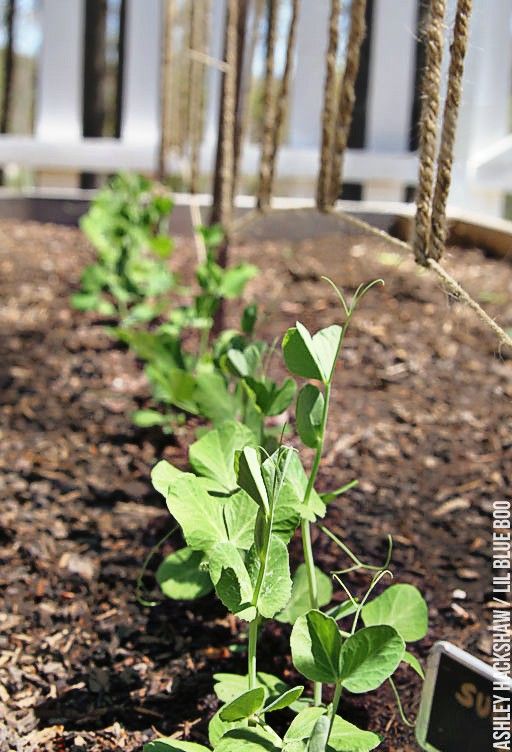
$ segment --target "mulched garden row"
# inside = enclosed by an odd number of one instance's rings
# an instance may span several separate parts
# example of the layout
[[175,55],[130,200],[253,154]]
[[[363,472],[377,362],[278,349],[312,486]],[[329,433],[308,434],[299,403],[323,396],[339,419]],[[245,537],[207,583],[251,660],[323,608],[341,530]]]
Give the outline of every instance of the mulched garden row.
[[[77,229],[2,220],[0,230],[0,751],[137,750],[158,732],[205,743],[208,720],[217,707],[211,676],[217,671],[243,671],[245,636],[212,597],[195,603],[160,602],[154,609],[138,605],[135,585],[145,556],[173,524],[162,501],[148,479],[151,467],[162,456],[184,467],[195,424],[190,420],[175,438],[132,426],[129,415],[135,408],[152,404],[141,366],[124,348],[111,341],[99,319],[70,310],[68,300],[93,252]],[[436,281],[377,239],[349,232],[311,241],[238,243],[232,257],[257,262],[264,271],[247,289],[263,309],[257,333],[271,341],[298,319],[316,330],[340,314],[332,290],[318,278],[326,272],[349,291],[372,277],[383,277],[387,285],[367,297],[349,335],[337,377],[325,459],[320,476],[321,491],[358,477],[360,485],[330,507],[327,525],[365,559],[376,564],[385,558],[386,534],[393,534],[395,581],[416,583],[429,601],[431,623],[428,636],[415,649],[423,660],[436,639],[449,639],[487,661],[490,657],[491,590],[490,541],[492,501],[504,497],[512,476],[512,365],[468,310],[447,296]],[[477,249],[450,249],[446,265],[505,326],[512,326],[512,268],[506,261],[489,258]],[[385,688],[367,696],[346,696],[340,710],[347,719],[385,734],[383,752],[415,750],[414,735],[400,722],[391,692]],[[288,627],[272,624],[265,628],[260,668],[296,680],[288,652]],[[421,683],[405,668],[398,677],[407,713],[415,715]],[[345,565],[336,548],[319,532],[314,536],[320,564],[327,571]],[[179,238],[173,265],[185,273],[193,264],[193,245]],[[162,553],[153,557],[145,580],[145,595],[160,600],[152,576]],[[363,590],[367,577],[353,574],[348,581],[355,590]],[[168,552],[181,543],[175,534],[162,551]],[[278,354],[273,364],[275,375],[285,375]],[[240,309],[230,307],[228,323],[235,324]],[[292,548],[295,561],[301,560],[298,540]]]

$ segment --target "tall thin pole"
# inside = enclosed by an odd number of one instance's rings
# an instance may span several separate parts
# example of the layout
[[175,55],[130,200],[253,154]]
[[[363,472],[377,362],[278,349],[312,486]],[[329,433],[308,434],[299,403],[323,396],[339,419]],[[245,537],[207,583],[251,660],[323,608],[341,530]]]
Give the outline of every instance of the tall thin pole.
[[162,56],[160,73],[161,77],[161,112],[160,135],[158,166],[158,177],[162,182],[166,176],[166,171],[165,160],[170,146],[171,120],[171,79],[172,57],[172,35],[174,20],[174,0],[164,0],[163,14],[163,27]]
[[5,10],[5,15],[4,19],[6,31],[6,44],[4,56],[3,85],[3,96],[0,129],[1,133],[7,133],[11,113],[13,80],[14,74],[14,29],[16,9],[16,4],[15,0],[8,0]]

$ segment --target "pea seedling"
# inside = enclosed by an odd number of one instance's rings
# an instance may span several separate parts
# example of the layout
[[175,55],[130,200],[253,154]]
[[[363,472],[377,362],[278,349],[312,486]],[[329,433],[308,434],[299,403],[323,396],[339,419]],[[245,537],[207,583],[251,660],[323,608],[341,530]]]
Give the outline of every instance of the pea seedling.
[[[345,315],[343,324],[329,326],[312,336],[301,323],[287,332],[282,343],[286,365],[293,374],[320,384],[306,384],[297,396],[296,426],[303,443],[316,450],[311,472],[306,473],[296,449],[281,445],[271,454],[258,446],[254,433],[242,424],[231,420],[207,433],[190,447],[189,460],[192,472],[183,472],[164,461],[157,464],[152,473],[153,486],[164,495],[169,510],[183,531],[186,547],[166,558],[156,574],[164,591],[173,598],[194,599],[213,589],[229,611],[248,624],[247,674],[216,674],[214,690],[223,704],[209,724],[209,742],[214,752],[260,752],[367,752],[379,746],[381,739],[376,733],[359,728],[337,714],[342,691],[357,694],[375,690],[391,677],[403,661],[421,674],[422,668],[405,644],[423,638],[427,629],[427,607],[419,591],[407,584],[392,585],[376,598],[369,599],[375,587],[387,574],[391,549],[382,568],[366,565],[324,525],[320,527],[352,562],[348,568],[332,574],[349,597],[342,603],[331,608],[332,581],[315,566],[310,527],[325,515],[327,503],[343,490],[320,496],[315,489],[324,444],[334,370],[350,320],[360,300],[375,283],[357,289],[350,306],[337,290]],[[304,684],[292,688],[274,676],[257,671],[257,643],[263,620],[275,618],[292,623],[291,652],[295,669],[314,684],[313,697],[303,696]],[[145,752],[167,752],[171,750],[206,752],[207,746],[165,737],[145,745]],[[360,601],[352,595],[341,575],[356,568],[371,572],[372,580]],[[289,541],[300,525],[305,559],[291,578],[288,550]],[[285,709],[296,714],[281,738],[272,727],[272,712]],[[322,688],[325,683],[333,688],[333,701],[325,705]]]
[[132,175],[117,175],[97,196],[88,212],[81,221],[81,228],[96,250],[97,256],[96,261],[85,269],[81,278],[81,290],[70,298],[72,305],[79,310],[94,310],[104,316],[117,316],[123,319],[125,325],[155,319],[166,306],[163,297],[175,284],[174,278],[165,262],[173,252],[173,242],[167,232],[167,225],[173,206],[171,197],[142,176]]

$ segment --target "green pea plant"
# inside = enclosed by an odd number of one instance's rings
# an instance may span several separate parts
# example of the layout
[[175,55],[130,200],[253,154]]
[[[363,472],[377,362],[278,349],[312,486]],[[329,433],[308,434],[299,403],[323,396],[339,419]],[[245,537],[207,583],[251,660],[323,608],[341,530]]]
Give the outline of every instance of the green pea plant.
[[[383,566],[367,565],[321,522],[329,503],[348,487],[321,496],[315,488],[323,451],[334,372],[348,326],[361,299],[376,282],[358,288],[349,306],[341,291],[337,290],[344,314],[343,323],[329,326],[312,335],[300,322],[286,332],[282,345],[285,362],[293,375],[308,380],[297,395],[295,418],[298,434],[304,444],[316,451],[310,472],[305,471],[299,450],[281,443],[271,452],[260,445],[253,430],[231,419],[203,434],[189,449],[190,472],[183,471],[162,460],[152,470],[153,485],[164,497],[169,510],[181,529],[186,546],[166,557],[156,572],[162,591],[172,598],[191,600],[213,591],[230,612],[247,624],[247,674],[215,674],[214,691],[222,704],[208,725],[210,747],[217,752],[279,752],[367,752],[378,747],[382,739],[376,732],[361,729],[338,714],[342,691],[357,694],[373,691],[391,678],[402,662],[422,674],[421,664],[407,649],[407,643],[423,638],[427,631],[428,609],[419,591],[409,584],[394,584],[372,599],[374,588],[389,574],[391,544]],[[291,654],[295,670],[314,685],[312,697],[304,693],[305,685],[289,686],[278,677],[259,671],[257,660],[258,641],[264,621],[271,619],[291,624]],[[348,567],[330,573],[348,597],[332,606],[333,580],[315,565],[311,531],[315,523],[351,562]],[[163,737],[145,745],[144,752],[207,752],[204,745]],[[353,596],[342,576],[353,570],[367,571],[372,578],[362,598]],[[305,560],[291,576],[288,546],[291,539],[300,527]],[[273,712],[287,709],[290,720],[285,732],[276,733]]]
[[173,208],[173,202],[166,190],[140,175],[116,175],[98,194],[88,212],[81,220],[81,228],[95,249],[97,258],[94,263],[86,267],[81,277],[81,290],[71,297],[71,305],[80,310],[93,310],[104,316],[121,318],[126,326],[134,322],[149,321],[160,315],[166,304],[166,296],[175,284],[175,279],[166,262],[173,250],[173,241],[167,231],[168,220]]
[[193,314],[198,323],[198,327],[202,325],[202,335],[199,347],[200,353],[205,350],[209,341],[216,314],[223,300],[232,300],[241,297],[247,283],[259,273],[258,267],[245,262],[224,267],[218,263],[218,251],[224,240],[224,233],[221,225],[199,226],[196,230],[202,238],[206,253],[204,259],[198,266],[196,270],[196,277],[200,290],[194,301]]
[[[284,413],[292,402],[296,387],[294,380],[289,378],[279,385],[267,374],[271,353],[265,342],[253,339],[257,317],[257,307],[253,304],[246,306],[242,314],[239,329],[227,329],[212,339],[212,330],[215,314],[222,300],[234,300],[242,296],[247,282],[258,273],[257,268],[245,262],[223,270],[215,259],[216,249],[224,237],[220,227],[199,228],[205,242],[208,257],[195,270],[199,291],[190,304],[174,308],[166,321],[153,330],[140,327],[119,327],[116,331],[117,337],[130,346],[146,365],[145,370],[153,390],[153,399],[163,409],[145,409],[134,412],[133,419],[136,424],[143,427],[158,425],[167,433],[173,432],[181,420],[176,410],[205,418],[215,426],[234,416],[252,429],[262,446],[274,446],[280,423],[272,430],[267,421]],[[199,333],[197,349],[187,349],[184,344],[189,332],[195,330]]]
[[121,327],[116,330],[117,337],[128,345],[145,365],[145,371],[152,389],[152,398],[157,407],[138,410],[131,416],[139,427],[161,426],[166,433],[172,433],[182,421],[184,413],[201,417],[217,425],[238,414],[240,409],[241,399],[233,383],[234,377],[223,363],[227,352],[233,348],[247,346],[252,336],[252,328],[248,324],[249,317],[253,320],[252,306],[247,306],[242,315],[241,330],[226,330],[207,347],[196,350],[187,349],[185,343],[189,330],[185,324],[165,323],[151,331],[140,327],[126,328]]

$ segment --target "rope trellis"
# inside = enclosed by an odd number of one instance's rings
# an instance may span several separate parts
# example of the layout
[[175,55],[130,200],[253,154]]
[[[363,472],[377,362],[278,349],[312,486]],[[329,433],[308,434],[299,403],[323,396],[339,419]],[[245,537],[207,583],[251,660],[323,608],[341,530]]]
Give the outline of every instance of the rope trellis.
[[324,99],[322,117],[322,137],[316,199],[317,205],[320,210],[324,210],[328,205],[331,180],[332,154],[334,139],[334,132],[336,112],[336,100],[337,72],[336,68],[339,39],[339,20],[341,7],[340,0],[331,0],[331,4],[328,33],[328,46],[326,56],[326,67],[324,91]]
[[276,100],[273,94],[274,82],[274,65],[278,9],[278,0],[267,0],[267,19],[266,52],[263,109],[264,110],[259,180],[257,199],[258,208],[263,209],[269,205],[271,196],[271,186],[270,182],[273,147],[273,131],[276,109]]
[[227,11],[226,38],[226,60],[227,68],[224,74],[224,99],[221,174],[220,209],[220,219],[227,233],[230,226],[233,204],[233,196],[235,149],[236,80],[237,40],[238,15],[239,9],[238,0],[228,0]]
[[422,97],[423,101],[420,125],[419,171],[416,204],[415,235],[413,245],[416,261],[422,265],[426,265],[430,236],[432,198],[435,184],[438,123],[440,108],[441,71],[444,40],[443,28],[446,4],[444,0],[431,0],[429,19],[425,36],[426,60],[422,89]]
[[288,31],[286,56],[284,69],[277,97],[276,105],[275,120],[273,125],[272,142],[272,148],[270,156],[270,166],[265,199],[269,202],[273,187],[278,148],[287,107],[289,91],[289,87],[292,71],[297,31],[299,8],[299,0],[292,0],[292,9],[290,22]]
[[445,245],[447,225],[446,220],[446,209],[451,180],[452,167],[458,114],[461,100],[463,71],[469,33],[469,23],[472,7],[472,0],[459,0],[457,7],[451,49],[451,55],[439,153],[436,182],[432,201],[431,234],[428,257],[436,260],[440,259]]
[[360,50],[366,34],[366,22],[365,17],[367,0],[351,0],[350,26],[344,75],[342,79],[338,104],[338,113],[333,150],[329,197],[329,204],[333,205],[341,192],[343,159],[349,137],[355,101],[355,85],[359,69],[360,55]]
[[[459,284],[439,263],[445,246],[447,230],[446,209],[451,179],[457,119],[461,100],[464,61],[467,49],[472,0],[458,0],[450,49],[447,89],[440,129],[441,97],[441,76],[443,56],[446,0],[430,0],[425,40],[426,59],[422,90],[423,100],[420,125],[419,169],[413,242],[409,244],[392,237],[387,233],[337,209],[335,205],[342,186],[343,160],[347,145],[355,100],[355,85],[359,68],[360,52],[366,31],[366,0],[352,0],[345,69],[339,85],[336,68],[341,0],[331,0],[322,119],[322,141],[316,194],[317,208],[389,243],[413,253],[416,262],[432,271],[441,281],[446,290],[458,300],[466,304],[493,333],[502,345],[512,348],[512,339]],[[285,112],[283,101],[287,95],[296,34],[295,29],[300,0],[294,0],[289,30],[285,71],[278,96],[285,94],[276,104],[274,66],[277,26],[278,0],[267,0],[267,26],[264,98],[265,109],[261,153],[257,208],[231,225],[232,235],[246,229],[259,217],[271,211],[271,198],[279,132]]]

